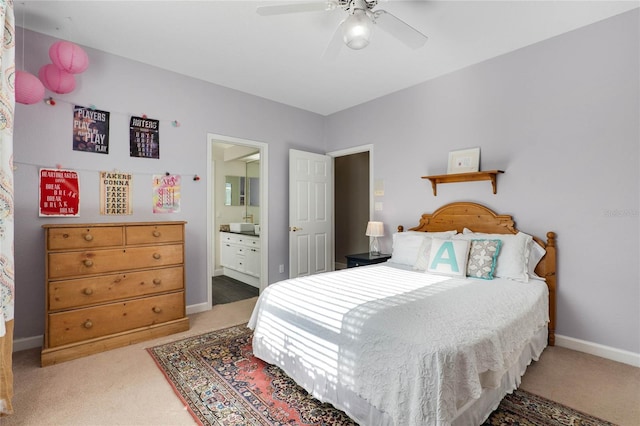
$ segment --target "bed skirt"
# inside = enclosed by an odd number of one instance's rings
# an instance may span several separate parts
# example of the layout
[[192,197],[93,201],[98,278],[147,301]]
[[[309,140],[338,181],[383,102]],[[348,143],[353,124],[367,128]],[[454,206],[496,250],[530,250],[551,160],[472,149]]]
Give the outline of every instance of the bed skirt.
[[517,362],[508,369],[503,376],[499,387],[494,389],[488,388],[484,388],[480,398],[471,402],[459,410],[458,414],[452,423],[453,426],[482,425],[491,413],[497,409],[499,404],[505,396],[518,388],[528,365],[533,361],[537,361],[547,345],[548,328],[543,326],[534,336],[522,350]]

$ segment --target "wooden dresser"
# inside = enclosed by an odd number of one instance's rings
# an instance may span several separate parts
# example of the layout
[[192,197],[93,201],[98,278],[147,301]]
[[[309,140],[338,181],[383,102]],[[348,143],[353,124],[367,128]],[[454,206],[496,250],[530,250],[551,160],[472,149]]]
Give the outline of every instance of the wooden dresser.
[[45,334],[41,358],[42,367],[145,340],[190,329],[185,310],[184,222],[171,222],[153,222],[44,225],[46,253],[45,260],[46,290]]

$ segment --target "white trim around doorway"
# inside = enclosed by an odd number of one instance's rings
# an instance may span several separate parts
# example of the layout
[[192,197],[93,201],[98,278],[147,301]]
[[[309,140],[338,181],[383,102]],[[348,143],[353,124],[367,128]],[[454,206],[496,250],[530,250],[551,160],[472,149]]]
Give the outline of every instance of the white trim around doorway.
[[365,152],[369,152],[369,182],[370,202],[369,211],[370,209],[369,217],[373,219],[374,213],[374,195],[373,191],[374,187],[374,145],[372,144],[363,145],[354,147],[336,151],[329,152],[325,154],[333,158]]
[[[374,145],[372,144],[363,145],[336,151],[329,152],[325,154],[333,158],[366,152],[369,152],[369,217],[371,221],[374,216]],[[332,211],[332,240],[335,244],[335,213]],[[332,193],[335,193],[335,176],[332,176]],[[337,264],[334,258],[334,266],[346,267],[346,264]],[[334,174],[335,172],[335,166],[334,168]]]
[[240,145],[258,148],[260,152],[260,229],[261,251],[260,292],[264,290],[268,284],[268,212],[268,143],[209,133],[207,137],[207,231],[207,275],[208,279],[207,292],[207,310],[212,308],[212,292],[211,279],[215,272],[215,255],[217,248],[215,247],[214,228],[215,219],[214,214],[213,181],[213,143],[227,143],[235,145]]

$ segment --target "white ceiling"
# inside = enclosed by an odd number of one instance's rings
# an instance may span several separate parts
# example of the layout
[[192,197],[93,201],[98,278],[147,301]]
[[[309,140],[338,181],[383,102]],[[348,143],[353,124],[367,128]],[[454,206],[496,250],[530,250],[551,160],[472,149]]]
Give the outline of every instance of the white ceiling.
[[361,51],[354,51],[344,47],[335,60],[324,59],[322,55],[340,21],[344,18],[344,11],[303,13],[263,17],[255,12],[257,5],[294,3],[298,1],[25,1],[15,0],[16,25],[83,45],[324,115],[330,114],[557,35],[640,6],[640,1],[523,1],[416,1],[380,0],[375,10],[384,9],[430,37],[427,43],[419,50],[411,50],[386,33],[374,30],[370,45]]

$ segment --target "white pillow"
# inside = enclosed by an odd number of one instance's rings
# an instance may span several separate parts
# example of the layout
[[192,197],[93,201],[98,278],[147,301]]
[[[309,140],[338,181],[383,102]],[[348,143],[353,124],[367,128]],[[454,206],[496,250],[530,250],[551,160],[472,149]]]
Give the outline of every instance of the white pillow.
[[537,242],[533,241],[531,243],[530,254],[528,262],[528,272],[530,278],[544,279],[540,277],[535,273],[535,268],[542,258],[546,253],[545,249],[540,246]]
[[388,260],[391,262],[413,267],[415,265],[423,242],[428,239],[435,236],[441,236],[445,238],[455,234],[457,232],[456,231],[434,232],[422,232],[414,231],[398,232],[393,234],[392,258]]
[[420,232],[401,232],[393,234],[393,239],[392,256],[390,262],[411,266],[414,265],[418,256],[419,249],[425,238],[424,233]]
[[532,237],[530,235],[520,232],[516,234],[499,234],[475,233],[465,228],[462,234],[458,234],[454,238],[469,240],[475,238],[500,239],[502,243],[498,257],[494,275],[497,277],[505,278],[524,282],[528,282],[529,278],[529,272],[528,267]]
[[460,240],[433,238],[432,243],[427,271],[433,273],[455,276],[466,276],[466,270],[469,252],[469,241],[465,240]]
[[418,256],[414,265],[413,266],[414,270],[426,271],[427,270],[430,253],[431,252],[432,238],[435,237],[445,239],[449,239],[458,232],[454,230],[453,231],[435,232],[424,232],[421,234],[426,234],[421,246],[418,251]]

